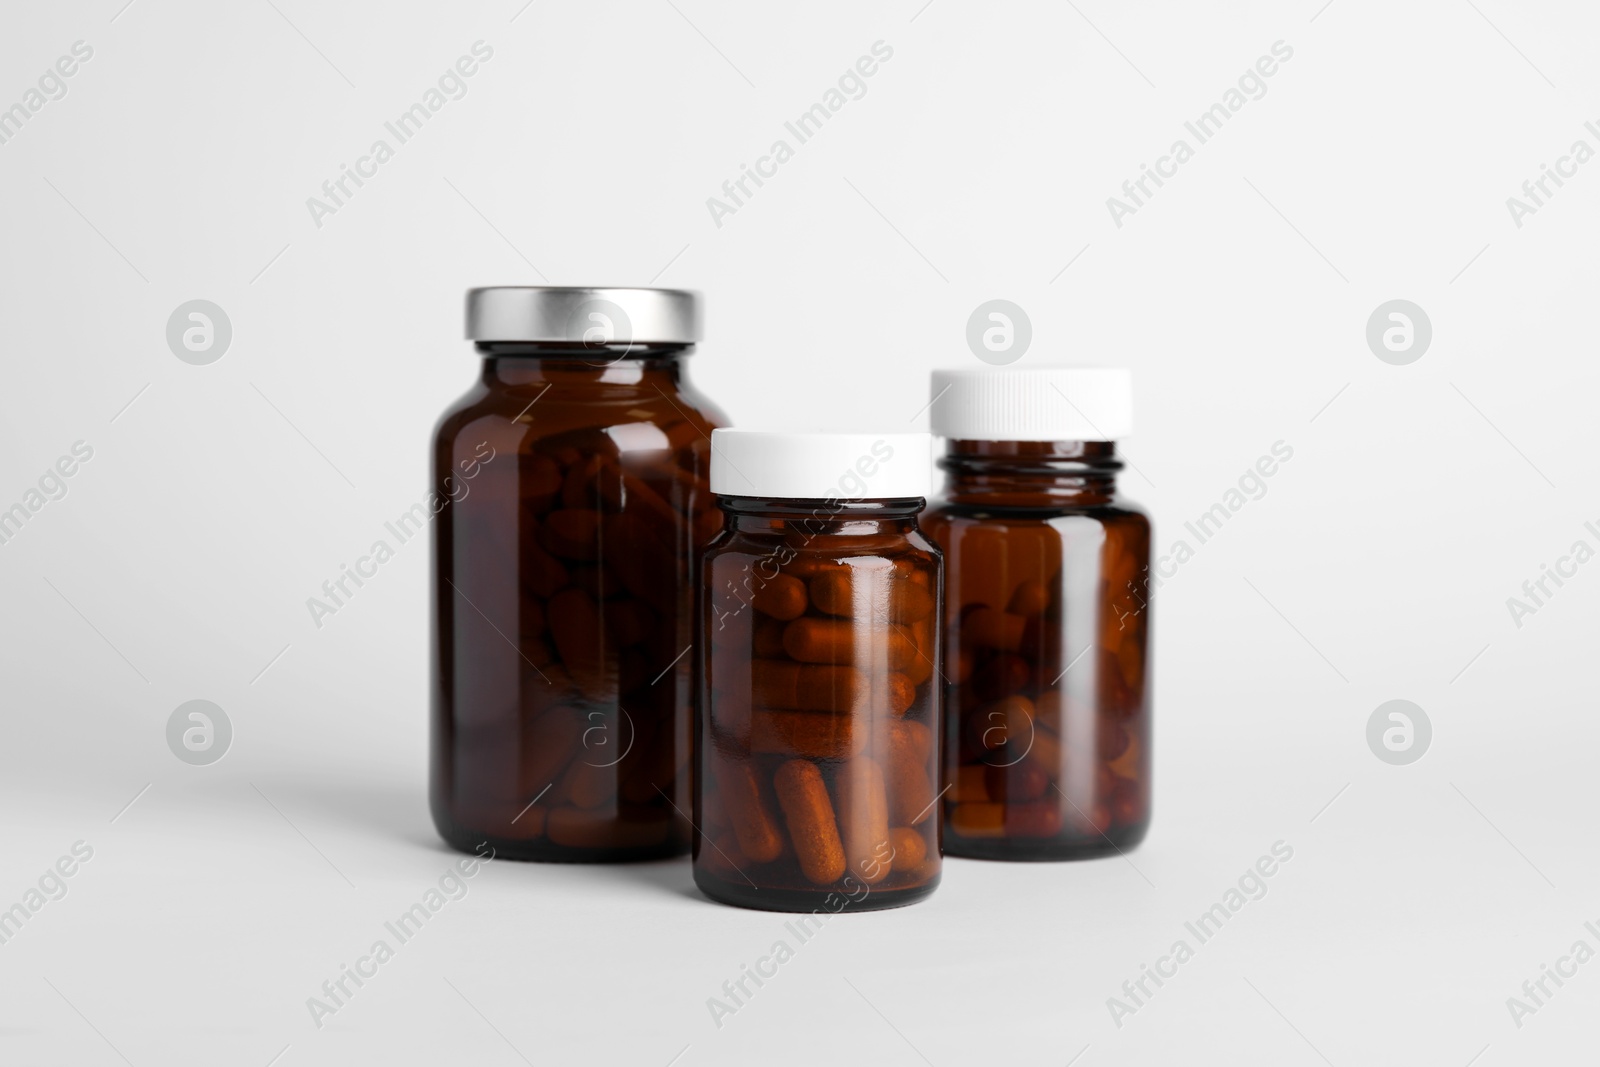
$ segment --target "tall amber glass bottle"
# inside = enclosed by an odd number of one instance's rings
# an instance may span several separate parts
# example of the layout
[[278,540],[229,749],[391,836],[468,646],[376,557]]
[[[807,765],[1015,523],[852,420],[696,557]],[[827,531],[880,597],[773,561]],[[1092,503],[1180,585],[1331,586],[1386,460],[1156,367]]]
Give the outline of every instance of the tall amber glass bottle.
[[1132,421],[1128,372],[1085,368],[1003,369],[935,372],[933,431],[946,439],[944,498],[924,515],[923,526],[946,557],[945,851],[950,855],[1003,860],[1057,860],[1097,856],[1130,848],[1144,838],[1150,818],[1151,769],[1149,519],[1118,494],[1116,439],[1126,434]]
[[483,361],[481,379],[438,423],[434,449],[435,495],[424,510],[435,534],[431,805],[436,827],[448,844],[469,851],[487,841],[500,856],[532,860],[607,861],[681,854],[689,848],[692,702],[690,644],[700,550],[723,522],[708,487],[709,433],[724,417],[688,383],[685,363],[699,335],[698,299],[692,292],[640,289],[527,288],[475,289],[468,294],[467,329]]

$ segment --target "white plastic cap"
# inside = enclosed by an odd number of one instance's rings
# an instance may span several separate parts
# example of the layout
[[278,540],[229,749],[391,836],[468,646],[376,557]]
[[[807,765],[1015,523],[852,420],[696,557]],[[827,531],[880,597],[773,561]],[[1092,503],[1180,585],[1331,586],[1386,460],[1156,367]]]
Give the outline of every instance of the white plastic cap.
[[925,433],[802,433],[768,432],[739,429],[715,429],[711,438],[710,488],[715,494],[780,499],[854,500],[928,497],[931,486],[932,437]]
[[931,430],[937,436],[960,440],[1028,441],[1113,441],[1130,435],[1132,427],[1131,371],[1117,368],[1043,367],[934,370],[931,383]]

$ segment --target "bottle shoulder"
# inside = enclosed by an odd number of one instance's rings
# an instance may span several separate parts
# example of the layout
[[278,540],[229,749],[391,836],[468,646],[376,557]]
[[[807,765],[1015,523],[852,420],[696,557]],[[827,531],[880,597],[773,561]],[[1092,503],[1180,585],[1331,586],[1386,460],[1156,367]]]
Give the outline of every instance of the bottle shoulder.
[[490,392],[481,381],[476,381],[451,403],[435,420],[433,437],[436,442],[442,442],[457,435],[463,427],[470,425],[478,416]]
[[929,528],[953,523],[970,524],[996,523],[1011,524],[1021,522],[1048,523],[1058,519],[1089,519],[1111,524],[1149,525],[1149,515],[1142,506],[1119,495],[1098,502],[1081,504],[1053,503],[1042,505],[1024,505],[1003,503],[998,500],[982,502],[955,502],[943,499],[933,502],[921,517],[922,526]]
[[634,385],[547,383],[510,386],[479,381],[449,405],[434,424],[434,441],[447,446],[466,432],[511,436],[527,445],[558,438],[608,453],[667,448],[708,451],[710,430],[727,424],[726,415],[694,388],[642,388]]
[[831,533],[811,534],[795,528],[760,532],[739,528],[730,522],[706,545],[706,556],[735,555],[758,557],[776,557],[786,561],[834,561],[873,559],[888,560],[922,558],[932,561],[942,558],[943,553],[937,542],[918,528],[867,533]]

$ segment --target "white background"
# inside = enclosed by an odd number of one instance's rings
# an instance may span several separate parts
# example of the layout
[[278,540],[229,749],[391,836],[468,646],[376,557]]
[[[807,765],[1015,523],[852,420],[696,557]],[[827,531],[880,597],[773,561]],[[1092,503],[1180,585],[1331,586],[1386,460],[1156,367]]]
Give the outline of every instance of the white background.
[[[1600,162],[1591,162],[1517,228],[1505,203],[1600,118],[1592,7],[1488,0],[1075,4],[630,2],[314,3],[304,0],[7,3],[0,41],[0,106],[10,106],[79,39],[94,55],[0,152],[0,508],[15,503],[76,440],[95,454],[0,553],[5,739],[0,749],[0,908],[14,904],[79,839],[94,855],[0,952],[0,1058],[9,1063],[906,1063],[1508,1064],[1592,1057],[1600,964],[1591,961],[1518,1029],[1505,1003],[1598,920],[1592,667],[1600,562],[1586,565],[1518,628],[1505,602],[1598,523],[1593,305]],[[781,916],[713,906],[693,890],[686,861],[610,869],[491,863],[320,1030],[305,1005],[451,864],[425,813],[427,547],[413,541],[319,631],[304,602],[426,491],[430,426],[478,371],[459,324],[467,286],[549,282],[678,285],[706,293],[709,331],[692,376],[742,425],[918,429],[931,367],[976,365],[962,337],[971,310],[997,296],[1027,308],[1035,335],[1023,366],[1062,360],[1132,366],[1138,407],[1124,490],[1153,511],[1163,552],[1280,439],[1294,459],[1163,587],[1156,620],[1155,827],[1131,857],[1071,865],[946,864],[943,888],[916,908],[837,919],[719,1030],[705,1002],[786,934]],[[305,203],[480,39],[494,58],[335,215],[314,224]],[[1115,1025],[1106,1004],[1279,839],[1294,859],[1135,1015]],[[705,203],[881,39],[894,58],[741,209],[715,226]],[[1114,225],[1105,203],[1281,39],[1294,56],[1138,213]],[[221,763],[191,768],[167,751],[167,716],[195,697],[226,708],[236,735]],[[1393,768],[1367,750],[1367,716],[1393,697],[1423,706],[1435,735],[1421,762]],[[191,367],[167,350],[167,316],[195,297],[224,307],[235,337],[220,362]],[[1435,338],[1419,362],[1391,367],[1366,347],[1367,316],[1396,297],[1426,309]]]

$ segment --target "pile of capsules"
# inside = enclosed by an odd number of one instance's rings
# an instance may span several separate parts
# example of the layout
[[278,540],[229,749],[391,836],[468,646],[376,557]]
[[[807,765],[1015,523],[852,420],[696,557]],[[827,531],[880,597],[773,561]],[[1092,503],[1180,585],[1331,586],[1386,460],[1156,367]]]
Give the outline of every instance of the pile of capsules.
[[[487,545],[482,559],[520,559],[518,643],[525,674],[514,751],[520,753],[512,801],[520,811],[503,836],[579,849],[626,849],[652,846],[676,837],[686,844],[692,722],[674,710],[686,703],[691,663],[681,654],[692,639],[687,621],[693,613],[689,563],[721,525],[722,517],[686,449],[664,450],[627,462],[554,438],[536,443],[537,451],[519,457],[520,532],[491,514],[471,538]],[[468,665],[475,651],[463,648]]]
[[[781,544],[765,559],[725,551],[709,560],[706,578],[719,609],[706,613],[709,751],[702,765],[703,874],[738,888],[748,875],[766,888],[814,891],[850,877],[868,885],[894,889],[923,885],[938,871],[933,681],[936,672],[937,564],[933,555],[915,550],[892,556],[875,554],[865,538],[823,535],[798,548]],[[725,595],[742,582],[749,599]]]
[[[1148,817],[1148,782],[1142,671],[1145,617],[1138,604],[1091,622],[1098,647],[1085,651],[1083,634],[1069,635],[1061,597],[1060,556],[1042,548],[1056,541],[1052,531],[1033,539],[1042,547],[1032,554],[1018,550],[1030,542],[1026,528],[1005,529],[1011,562],[1032,555],[1036,576],[1020,576],[1016,566],[989,573],[976,565],[968,570],[947,636],[952,666],[945,700],[955,725],[948,759],[951,787],[945,799],[950,846],[965,852],[961,839],[1053,839],[1064,846],[1104,851],[1119,829],[1141,826]],[[971,545],[993,560],[1009,558],[997,535],[995,547]]]

